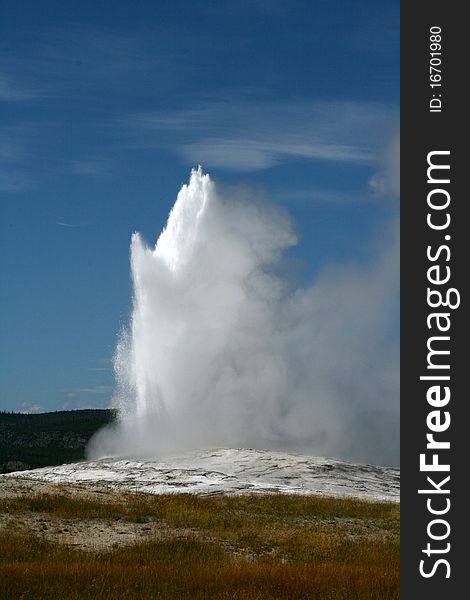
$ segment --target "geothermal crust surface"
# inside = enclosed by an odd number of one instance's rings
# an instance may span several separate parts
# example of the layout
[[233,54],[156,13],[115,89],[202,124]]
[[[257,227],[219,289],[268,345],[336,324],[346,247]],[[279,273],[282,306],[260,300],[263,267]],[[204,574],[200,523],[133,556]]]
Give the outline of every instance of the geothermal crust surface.
[[387,467],[355,464],[336,459],[314,457],[275,451],[248,449],[214,449],[204,451],[190,452],[157,460],[148,460],[117,458],[107,458],[13,473],[8,475],[56,483],[75,483],[97,487],[118,489],[123,491],[146,492],[158,494],[176,492],[192,493],[200,495],[270,493],[314,494],[328,496],[351,496],[374,501],[399,501],[399,469]]

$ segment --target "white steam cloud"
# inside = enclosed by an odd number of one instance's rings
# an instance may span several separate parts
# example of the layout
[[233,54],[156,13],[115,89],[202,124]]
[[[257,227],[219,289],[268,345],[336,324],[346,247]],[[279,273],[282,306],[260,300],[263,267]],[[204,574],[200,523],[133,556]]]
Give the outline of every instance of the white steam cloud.
[[310,287],[295,287],[278,273],[284,250],[298,242],[289,216],[273,204],[249,196],[247,191],[224,195],[200,169],[191,173],[189,185],[182,187],[164,230],[153,249],[146,246],[137,233],[132,237],[131,258],[134,293],[133,313],[129,329],[123,333],[114,358],[117,382],[114,403],[119,409],[119,421],[115,426],[101,431],[92,441],[89,450],[91,457],[117,455],[154,457],[187,449],[215,447],[250,447],[294,450],[373,463],[398,464],[398,408],[399,404],[398,347],[394,309],[398,287],[398,228],[390,227],[373,264],[327,267]]

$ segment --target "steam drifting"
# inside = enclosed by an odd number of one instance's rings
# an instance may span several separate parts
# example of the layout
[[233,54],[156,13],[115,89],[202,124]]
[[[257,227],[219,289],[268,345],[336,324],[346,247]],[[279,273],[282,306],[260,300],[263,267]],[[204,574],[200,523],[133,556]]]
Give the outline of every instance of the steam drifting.
[[208,175],[193,169],[189,184],[182,187],[165,227],[154,248],[148,248],[136,232],[131,239],[131,264],[134,287],[133,313],[128,330],[123,332],[115,355],[116,388],[114,402],[119,411],[118,425],[101,431],[92,441],[89,450],[90,457],[121,455],[151,457],[192,449],[214,447],[248,447],[293,450],[383,464],[398,463],[398,352],[391,328],[398,282],[398,238],[393,226],[374,262],[366,267],[348,266],[325,268],[311,287],[296,287],[278,273],[284,250],[298,242],[290,219],[280,208],[242,192],[222,195]]

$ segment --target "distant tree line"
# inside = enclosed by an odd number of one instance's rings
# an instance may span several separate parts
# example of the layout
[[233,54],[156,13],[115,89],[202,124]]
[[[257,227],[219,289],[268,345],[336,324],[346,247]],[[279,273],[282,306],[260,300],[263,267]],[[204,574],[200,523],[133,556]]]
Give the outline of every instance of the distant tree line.
[[16,413],[5,411],[0,411],[0,473],[50,466],[71,462],[75,462],[85,458],[85,448],[91,437],[101,428],[115,420],[116,411],[108,409],[85,409],[33,414]]

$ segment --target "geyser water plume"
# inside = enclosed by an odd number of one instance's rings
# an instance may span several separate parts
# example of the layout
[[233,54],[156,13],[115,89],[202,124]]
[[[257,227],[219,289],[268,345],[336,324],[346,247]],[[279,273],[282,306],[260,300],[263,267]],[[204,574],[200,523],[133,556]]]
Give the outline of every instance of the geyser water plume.
[[278,273],[283,252],[298,241],[290,218],[279,207],[240,191],[223,196],[208,175],[200,169],[191,172],[190,182],[181,189],[167,223],[154,248],[149,248],[136,232],[131,239],[131,265],[134,288],[133,311],[129,329],[123,332],[115,355],[116,389],[113,403],[119,410],[119,421],[114,428],[103,430],[91,441],[90,456],[130,455],[154,457],[187,449],[221,446],[288,449],[378,463],[398,463],[398,348],[390,334],[398,276],[398,239],[395,231],[373,264],[363,268],[350,266],[325,269],[311,287],[295,287]]

